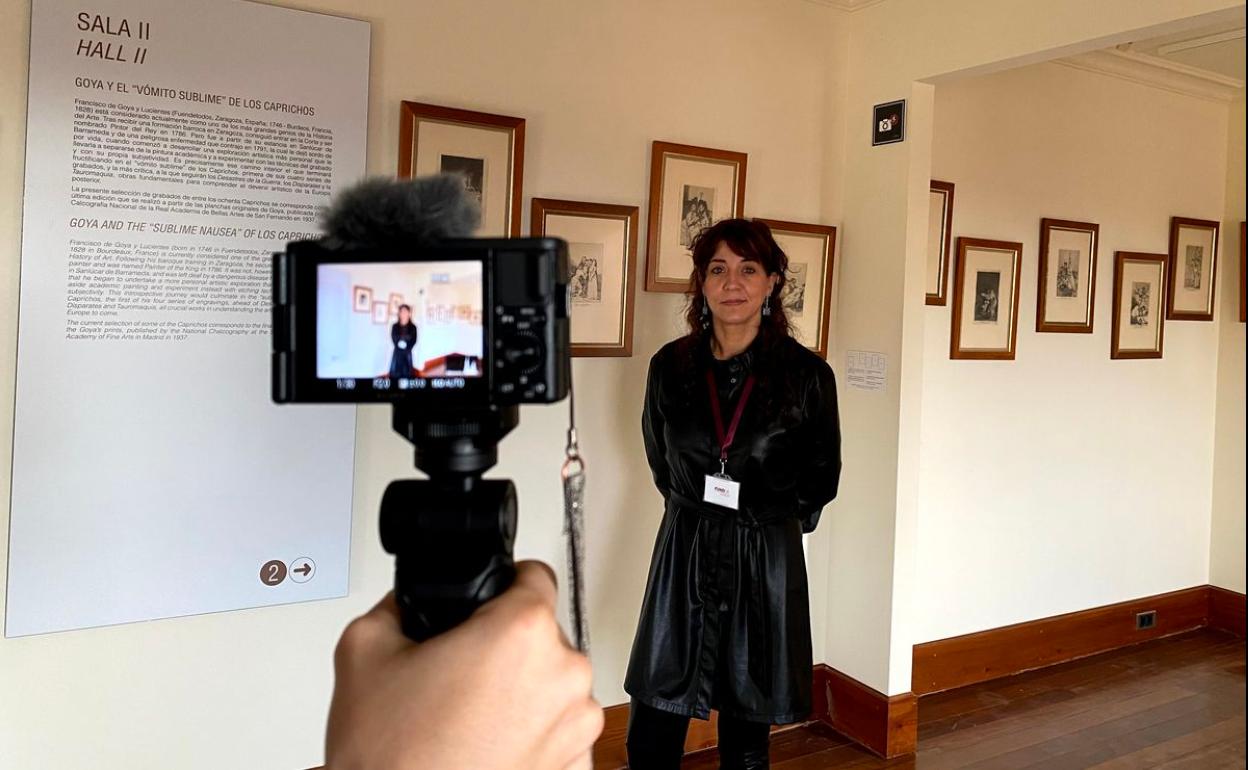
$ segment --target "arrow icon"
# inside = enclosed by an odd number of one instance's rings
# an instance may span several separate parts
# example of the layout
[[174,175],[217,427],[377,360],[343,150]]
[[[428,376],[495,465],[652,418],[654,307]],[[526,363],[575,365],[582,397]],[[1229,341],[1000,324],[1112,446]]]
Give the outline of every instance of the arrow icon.
[[311,580],[315,573],[316,569],[315,563],[311,558],[305,557],[299,557],[291,562],[290,573],[290,579],[297,583],[305,583]]

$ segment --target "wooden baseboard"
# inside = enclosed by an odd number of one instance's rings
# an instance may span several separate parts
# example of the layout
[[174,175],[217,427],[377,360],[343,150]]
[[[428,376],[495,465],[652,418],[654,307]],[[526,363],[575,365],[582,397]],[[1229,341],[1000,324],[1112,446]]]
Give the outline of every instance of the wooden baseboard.
[[593,748],[593,770],[616,770],[627,766],[627,759],[625,743],[629,708],[627,703],[604,708],[604,727]]
[[[919,696],[1000,678],[1207,626],[1245,636],[1245,594],[1207,585],[922,644],[914,646],[912,692],[889,697],[822,663],[814,666],[813,717],[881,756],[890,759],[916,751]],[[599,770],[617,770],[626,766],[627,703],[605,708],[605,728],[594,749],[594,767]],[[686,754],[717,746],[717,715],[713,713],[710,721],[691,720],[686,746]],[[1137,631],[1136,615],[1151,610],[1157,613],[1154,627]]]
[[1216,586],[1209,586],[1208,617],[1208,626],[1226,631],[1241,637],[1246,637],[1246,595]]
[[[917,695],[924,695],[1011,675],[1202,627],[1209,624],[1210,604],[1210,586],[1192,588],[956,637],[914,645],[912,691]],[[1151,610],[1156,612],[1156,624],[1152,628],[1136,630],[1136,615]],[[1243,595],[1239,595],[1240,629],[1243,622]]]
[[912,693],[887,696],[824,664],[815,666],[814,703],[814,717],[882,757],[891,758],[915,752],[917,744],[917,697]]
[[[882,757],[890,758],[914,752],[917,742],[917,698],[910,693],[889,697],[824,664],[817,664],[813,672],[813,709],[811,718],[823,722]],[[629,707],[627,703],[604,708],[604,730],[594,747],[593,762],[594,770],[619,770],[627,765],[626,741]],[[717,713],[712,711],[710,721],[691,719],[685,747],[686,754],[717,747],[718,725]],[[798,723],[772,727],[773,733],[800,727]]]

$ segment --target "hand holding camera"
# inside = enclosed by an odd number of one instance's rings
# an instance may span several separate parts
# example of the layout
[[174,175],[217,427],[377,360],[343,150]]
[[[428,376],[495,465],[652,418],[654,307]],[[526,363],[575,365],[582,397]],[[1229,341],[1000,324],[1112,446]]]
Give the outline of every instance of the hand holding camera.
[[591,675],[589,661],[570,647],[554,619],[556,591],[551,569],[538,562],[520,562],[511,588],[476,611],[465,623],[416,646],[402,634],[396,602],[392,594],[346,629],[335,655],[336,681],[327,734],[326,759],[328,770],[424,768],[486,770],[523,767],[538,770],[590,767],[590,750],[603,725],[602,709],[590,696]]
[[[395,591],[345,630],[335,655],[336,680],[325,751],[330,770],[549,768],[589,767],[592,744],[602,730],[603,713],[590,695],[590,661],[570,646],[555,620],[555,584],[550,569],[534,561],[515,565],[512,554],[518,511],[515,487],[510,480],[481,478],[497,461],[498,442],[519,423],[519,404],[559,402],[571,392],[565,242],[555,239],[468,239],[479,214],[454,177],[435,177],[407,182],[372,180],[345,192],[325,217],[326,238],[292,243],[274,258],[272,394],[276,403],[391,402],[394,428],[414,445],[416,465],[429,478],[394,481],[381,499],[380,533],[384,550],[395,555]],[[579,528],[583,471],[572,427],[562,476],[569,513],[569,549],[576,639],[583,650],[587,637],[581,604]]]
[[[325,217],[326,238],[296,242],[274,256],[272,394],[275,403],[392,403],[394,429],[415,445],[417,466],[429,479],[394,481],[383,496],[380,528],[384,549],[396,556],[396,595],[405,634],[420,642],[456,625],[511,583],[517,510],[515,487],[509,480],[481,478],[497,461],[497,443],[518,424],[520,403],[554,403],[568,396],[571,375],[567,297],[567,244],[559,239],[471,239],[480,212],[455,176],[437,176],[408,181],[370,180],[342,193]],[[420,339],[418,357],[408,342]],[[372,301],[377,295],[391,298],[389,303]]]

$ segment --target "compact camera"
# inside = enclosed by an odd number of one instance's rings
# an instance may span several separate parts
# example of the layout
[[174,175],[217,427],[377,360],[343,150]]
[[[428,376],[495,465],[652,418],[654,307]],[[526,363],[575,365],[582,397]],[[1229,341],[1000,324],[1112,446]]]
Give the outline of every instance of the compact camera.
[[392,402],[422,409],[468,409],[557,402],[567,395],[570,379],[567,244],[558,238],[460,239],[407,248],[329,248],[324,241],[295,241],[273,259],[273,317],[272,396],[275,403]]

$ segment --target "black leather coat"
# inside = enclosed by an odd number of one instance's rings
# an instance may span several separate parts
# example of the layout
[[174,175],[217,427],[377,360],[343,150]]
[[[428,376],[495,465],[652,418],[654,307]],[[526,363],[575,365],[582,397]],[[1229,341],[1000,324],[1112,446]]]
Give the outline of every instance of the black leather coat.
[[409,321],[405,326],[397,322],[392,325],[391,337],[394,348],[389,370],[390,377],[396,379],[414,377],[414,366],[412,352],[418,338],[418,327]]
[[[664,711],[707,719],[712,708],[741,719],[782,724],[805,720],[811,709],[812,661],[808,590],[801,535],[814,530],[823,507],[835,497],[841,468],[839,420],[834,374],[826,362],[787,337],[769,346],[761,339],[740,356],[722,363],[711,358],[706,339],[688,338],[667,344],[651,360],[642,423],[647,458],[665,503],[624,688],[635,699]],[[705,475],[719,471],[719,448],[705,377],[707,367],[715,372],[725,424],[729,423],[749,372],[758,379],[729,452],[727,473],[741,484],[739,511],[702,502]]]

